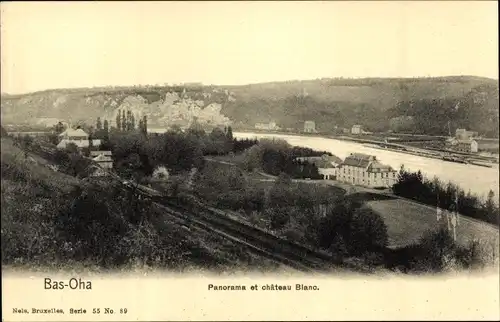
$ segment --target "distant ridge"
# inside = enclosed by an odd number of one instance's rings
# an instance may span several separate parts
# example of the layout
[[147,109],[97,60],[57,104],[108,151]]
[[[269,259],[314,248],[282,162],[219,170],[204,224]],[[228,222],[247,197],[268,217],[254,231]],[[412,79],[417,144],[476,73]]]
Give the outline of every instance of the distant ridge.
[[[204,87],[219,87],[230,88],[250,86],[300,82],[309,82],[331,80],[344,80],[367,81],[394,81],[417,80],[440,80],[456,81],[462,79],[475,79],[479,81],[492,82],[498,82],[500,80],[481,76],[467,75],[451,75],[449,76],[438,76],[426,77],[422,76],[416,77],[343,77],[307,79],[294,79],[279,81],[259,82],[236,85],[232,84],[212,84],[208,85],[198,84]],[[134,87],[134,85],[122,85],[116,86],[109,85],[107,86],[85,87],[63,88],[53,88],[23,93],[9,93],[5,92],[0,94],[3,97],[20,97],[25,95],[38,94],[47,92],[62,91],[67,92],[98,91],[115,90],[113,91],[128,90]],[[182,84],[165,86],[166,85],[147,84],[142,85],[135,85],[137,89],[151,88],[182,87]],[[194,86],[195,82],[190,82],[185,85],[186,87],[190,87]]]
[[275,122],[282,128],[302,129],[305,120],[315,121],[317,130],[329,132],[359,124],[368,131],[385,131],[392,130],[423,134],[447,135],[449,122],[453,132],[455,128],[467,128],[488,137],[498,137],[498,80],[475,76],[444,76],[438,77],[388,78],[328,78],[258,83],[243,85],[206,85],[191,83],[174,85],[110,86],[89,88],[50,89],[33,93],[2,96],[2,118],[4,122],[24,122],[29,119],[44,118],[75,118],[93,122],[98,117],[112,113],[126,97],[141,97],[152,106],[147,108],[156,109],[156,116],[152,115],[151,122],[161,126],[162,112],[154,103],[163,100],[168,93],[176,92],[194,100],[202,100],[206,106],[212,103],[221,105],[220,112],[234,123],[236,127],[242,126],[253,127],[255,123]]

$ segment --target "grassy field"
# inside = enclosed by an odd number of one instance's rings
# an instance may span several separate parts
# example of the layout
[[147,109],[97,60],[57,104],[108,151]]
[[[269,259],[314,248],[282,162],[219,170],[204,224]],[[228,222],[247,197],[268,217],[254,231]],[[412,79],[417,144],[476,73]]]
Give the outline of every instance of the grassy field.
[[[391,246],[405,246],[417,241],[426,231],[437,229],[438,225],[435,208],[420,204],[409,200],[398,198],[365,193],[357,196],[360,200],[364,200],[366,204],[382,216],[388,228],[389,242]],[[479,240],[484,243],[491,245],[496,245],[496,251],[498,254],[499,234],[499,230],[494,226],[462,216],[460,216],[459,223],[457,230],[457,241],[463,245],[474,238]]]

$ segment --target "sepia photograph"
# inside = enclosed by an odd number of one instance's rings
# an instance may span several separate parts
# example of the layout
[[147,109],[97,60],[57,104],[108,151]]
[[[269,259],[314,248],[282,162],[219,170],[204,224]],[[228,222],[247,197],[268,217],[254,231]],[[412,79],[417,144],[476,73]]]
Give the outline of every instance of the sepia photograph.
[[[1,2],[1,240],[2,272],[37,274],[36,290],[95,290],[97,282],[88,277],[103,274],[177,274],[184,277],[210,274],[214,279],[203,282],[203,292],[224,291],[228,297],[254,288],[238,279],[221,281],[214,278],[258,275],[326,277],[446,279],[447,274],[490,274],[499,281],[499,137],[498,10],[496,1],[84,1],[80,2]],[[10,302],[6,311],[11,320],[104,318],[105,307],[85,307],[86,315],[76,309],[57,305],[58,296],[42,308]],[[275,281],[254,286],[262,292],[334,292],[317,283]],[[112,319],[132,319],[131,308],[117,307],[106,311],[117,315]],[[55,275],[71,272],[66,281]],[[2,288],[3,298],[15,290]],[[234,313],[230,319],[247,319]],[[190,319],[177,314],[174,319]]]

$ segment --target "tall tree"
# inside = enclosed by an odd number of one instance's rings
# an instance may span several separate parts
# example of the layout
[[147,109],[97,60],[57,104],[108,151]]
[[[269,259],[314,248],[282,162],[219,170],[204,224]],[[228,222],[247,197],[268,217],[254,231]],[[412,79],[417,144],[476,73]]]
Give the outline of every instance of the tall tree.
[[107,140],[109,137],[109,125],[107,120],[105,118],[103,126],[103,138]]
[[144,120],[140,119],[139,120],[138,128],[140,133],[144,133],[143,128],[143,121]]
[[96,123],[96,127],[97,131],[101,131],[102,129],[102,123],[100,117],[98,117]]
[[143,132],[146,136],[147,134],[147,129],[148,131],[147,124],[147,117],[145,114],[143,117]]
[[127,131],[131,131],[131,112],[132,111],[128,110],[126,116],[126,127]]
[[230,126],[227,127],[227,131],[226,135],[229,140],[233,140],[233,136],[232,127]]
[[495,198],[494,192],[490,189],[489,193],[488,193],[486,201],[484,206],[487,212],[489,213],[493,213],[495,210],[495,203],[494,196]]
[[127,131],[126,123],[126,119],[125,114],[126,116],[125,110],[122,110],[121,117],[121,125],[122,131]]
[[91,133],[90,132],[88,137],[89,145],[89,149],[92,150],[93,146],[93,134]]
[[130,120],[131,130],[135,130],[135,118],[133,113],[132,112]]
[[65,127],[63,123],[61,122],[59,122],[55,125],[54,130],[55,134],[59,134],[63,132],[65,129]]
[[121,111],[119,110],[117,111],[116,122],[116,126],[119,131],[121,130]]

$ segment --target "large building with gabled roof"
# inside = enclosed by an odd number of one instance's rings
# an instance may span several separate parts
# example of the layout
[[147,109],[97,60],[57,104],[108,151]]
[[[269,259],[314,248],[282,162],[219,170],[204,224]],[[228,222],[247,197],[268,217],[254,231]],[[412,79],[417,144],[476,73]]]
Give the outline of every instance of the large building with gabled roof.
[[397,180],[397,172],[393,168],[378,161],[375,156],[359,153],[351,153],[343,162],[340,167],[338,176],[338,180],[347,183],[370,187],[383,187],[387,188],[392,186]]

